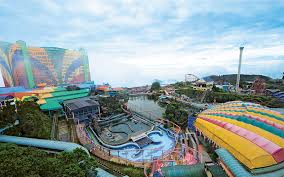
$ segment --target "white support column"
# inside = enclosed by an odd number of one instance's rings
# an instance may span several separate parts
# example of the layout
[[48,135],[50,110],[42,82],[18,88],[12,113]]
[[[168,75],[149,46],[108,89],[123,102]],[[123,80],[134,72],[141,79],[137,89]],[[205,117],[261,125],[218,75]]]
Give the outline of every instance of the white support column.
[[241,90],[239,89],[240,79],[241,66],[242,60],[242,55],[244,47],[240,47],[239,63],[238,70],[237,78],[236,87],[236,92],[239,92]]

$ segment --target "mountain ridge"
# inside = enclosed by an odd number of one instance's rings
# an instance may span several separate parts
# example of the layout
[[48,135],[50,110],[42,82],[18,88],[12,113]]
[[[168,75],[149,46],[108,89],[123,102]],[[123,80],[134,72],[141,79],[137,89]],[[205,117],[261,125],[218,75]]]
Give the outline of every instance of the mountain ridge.
[[[224,75],[210,75],[202,78],[206,81],[223,82],[228,82],[232,84],[236,82],[237,74],[228,74]],[[250,81],[252,82],[253,81],[257,78],[260,78],[265,80],[266,81],[272,80],[273,79],[267,76],[254,74],[241,74],[240,79],[241,82]]]

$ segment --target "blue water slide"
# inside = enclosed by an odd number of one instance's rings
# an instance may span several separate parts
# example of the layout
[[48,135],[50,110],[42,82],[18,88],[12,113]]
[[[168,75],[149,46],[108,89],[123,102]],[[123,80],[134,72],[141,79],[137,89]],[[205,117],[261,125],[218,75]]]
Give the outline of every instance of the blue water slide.
[[87,149],[84,147],[78,144],[69,142],[56,141],[43,139],[30,138],[13,136],[1,135],[0,136],[0,142],[5,143],[12,143],[23,146],[30,146],[40,148],[53,150],[60,151],[71,152],[76,149],[78,148],[83,150],[89,155],[90,155]]
[[215,151],[226,166],[228,167],[235,177],[283,177],[284,175],[284,170],[283,168],[272,172],[262,174],[254,175],[247,171],[245,167],[228,151],[226,149],[220,148]]

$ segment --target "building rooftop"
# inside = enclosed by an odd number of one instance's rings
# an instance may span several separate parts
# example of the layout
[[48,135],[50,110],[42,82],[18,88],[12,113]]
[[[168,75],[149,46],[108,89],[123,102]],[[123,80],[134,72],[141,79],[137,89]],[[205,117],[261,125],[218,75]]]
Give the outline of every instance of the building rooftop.
[[38,103],[45,103],[40,106],[40,107],[42,110],[47,111],[51,110],[62,109],[62,105],[59,103],[62,103],[67,100],[75,99],[88,96],[89,92],[89,89],[81,89],[83,90],[66,91],[62,91],[51,93],[50,92],[50,97],[44,99],[40,99]]
[[90,99],[91,98],[85,97],[84,98],[80,98],[71,100],[64,101],[64,105],[68,106],[72,111],[75,110],[86,107],[93,106],[98,106],[99,104],[98,102]]
[[18,87],[0,87],[0,94],[6,94],[16,92],[23,92],[28,91],[28,90],[21,86],[16,86]]

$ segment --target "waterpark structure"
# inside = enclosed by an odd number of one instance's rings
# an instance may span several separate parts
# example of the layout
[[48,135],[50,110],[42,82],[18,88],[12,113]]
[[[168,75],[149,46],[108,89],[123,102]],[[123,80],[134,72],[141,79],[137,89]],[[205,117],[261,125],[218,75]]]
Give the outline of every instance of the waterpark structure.
[[196,119],[191,122],[202,141],[208,142],[215,148],[220,160],[220,163],[229,176],[282,176],[284,172],[284,116],[281,114],[266,107],[257,104],[238,101],[234,101],[218,105],[204,111],[199,114]]
[[[99,104],[88,95],[95,83],[88,82],[76,85],[80,90],[67,90],[67,86],[47,87],[42,87],[34,89],[27,89],[23,87],[0,88],[1,106],[5,106],[6,102],[10,100],[26,100],[35,99],[40,106],[42,111],[59,112],[74,124],[75,133],[81,145],[51,140],[43,140],[30,138],[0,135],[0,142],[14,143],[19,145],[36,147],[57,152],[64,151],[70,151],[79,148],[107,161],[144,168],[144,175],[153,177],[162,176],[210,176],[209,173],[214,176],[264,176],[283,176],[284,172],[284,115],[258,104],[236,101],[202,107],[203,111],[195,117],[189,115],[188,122],[188,129],[184,131],[176,124],[160,117],[152,119],[151,113],[132,106],[122,105],[123,113],[100,118],[99,110]],[[208,144],[218,154],[217,163],[210,158],[203,145]]]
[[78,120],[76,125],[77,135],[81,144],[88,148],[90,152],[99,157],[106,160],[128,165],[132,165],[138,167],[150,166],[154,159],[166,159],[175,152],[175,150],[177,143],[177,136],[181,128],[169,121],[168,124],[172,124],[173,129],[167,129],[162,126],[166,123],[163,120],[151,121],[136,112],[125,110],[126,113],[108,117],[106,120],[94,118],[92,122],[87,123],[83,123]]
[[[13,143],[25,146],[30,146],[57,151],[71,151],[76,148],[80,148],[93,154],[98,157],[105,160],[127,165],[131,165],[144,168],[145,176],[180,176],[185,175],[190,176],[198,174],[201,176],[207,176],[209,171],[214,175],[241,176],[280,176],[284,174],[284,149],[283,131],[284,125],[284,117],[279,113],[257,104],[235,101],[213,106],[202,112],[196,117],[189,117],[189,124],[187,132],[181,135],[181,129],[175,124],[169,121],[162,119],[158,119],[154,121],[147,118],[134,110],[130,110],[124,109],[125,113],[104,118],[94,117],[88,122],[80,122],[78,118],[73,117],[76,127],[77,138],[84,147],[74,143],[67,143],[58,141],[0,135],[0,142],[4,142]],[[211,159],[207,157],[199,142],[207,142],[214,148],[218,157],[218,161],[219,165],[213,163]]]
[[61,84],[80,83],[90,81],[89,63],[87,54],[84,49],[75,50],[71,50],[62,48],[54,47],[33,47],[27,46],[24,41],[18,41],[15,43],[0,42],[0,67],[2,74],[4,83],[6,87],[18,86],[22,86],[26,88],[32,88],[43,85],[52,86]]

